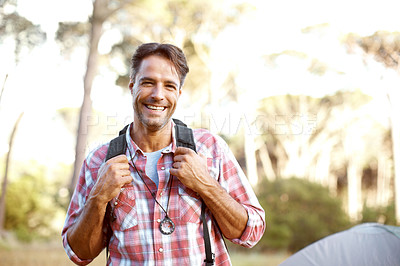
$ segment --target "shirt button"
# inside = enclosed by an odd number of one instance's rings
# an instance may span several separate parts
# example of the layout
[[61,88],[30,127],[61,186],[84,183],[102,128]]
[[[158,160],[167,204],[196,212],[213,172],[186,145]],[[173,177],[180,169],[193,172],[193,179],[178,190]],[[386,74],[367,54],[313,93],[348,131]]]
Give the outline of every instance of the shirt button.
[[161,170],[165,170],[165,167],[161,167]]
[[159,248],[159,252],[162,253],[163,252],[163,248]]
[[157,219],[157,222],[160,223],[161,221],[161,219]]
[[116,200],[114,204],[115,206],[119,204],[118,203]]
[[160,192],[160,196],[164,195],[163,194],[163,192]]

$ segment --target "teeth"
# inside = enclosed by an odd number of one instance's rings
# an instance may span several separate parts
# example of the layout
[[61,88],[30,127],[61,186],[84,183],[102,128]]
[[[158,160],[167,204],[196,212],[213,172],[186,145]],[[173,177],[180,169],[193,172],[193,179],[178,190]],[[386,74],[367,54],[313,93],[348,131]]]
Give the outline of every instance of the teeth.
[[159,107],[155,106],[147,105],[148,108],[154,110],[164,110],[164,107]]

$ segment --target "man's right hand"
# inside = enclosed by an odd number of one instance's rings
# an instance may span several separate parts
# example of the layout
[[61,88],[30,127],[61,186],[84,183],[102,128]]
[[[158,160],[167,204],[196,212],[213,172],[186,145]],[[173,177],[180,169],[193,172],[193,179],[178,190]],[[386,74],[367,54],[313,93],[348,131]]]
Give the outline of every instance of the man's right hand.
[[101,202],[105,203],[105,204],[118,195],[118,194],[123,186],[132,182],[132,178],[130,174],[129,166],[129,162],[126,155],[119,155],[115,157],[110,159],[101,166],[98,172],[98,177],[95,185],[90,193],[89,198],[96,198]]
[[130,174],[128,158],[124,155],[119,155],[109,160],[100,167],[96,183],[90,193],[83,210],[77,222],[68,229],[67,236],[68,243],[77,256],[81,259],[93,259],[101,252],[104,247],[103,223],[106,206],[111,199],[117,196],[123,186],[132,182],[132,178]]

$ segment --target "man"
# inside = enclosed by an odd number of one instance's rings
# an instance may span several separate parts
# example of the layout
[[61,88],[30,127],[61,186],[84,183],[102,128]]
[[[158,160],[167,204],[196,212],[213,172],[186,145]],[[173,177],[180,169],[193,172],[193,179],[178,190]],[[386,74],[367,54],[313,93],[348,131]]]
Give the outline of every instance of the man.
[[133,100],[134,118],[127,130],[126,138],[127,146],[126,154],[117,156],[105,161],[109,143],[101,146],[90,153],[84,162],[76,189],[71,201],[62,233],[64,248],[72,261],[80,265],[86,265],[102,251],[106,245],[107,221],[104,220],[107,203],[111,203],[114,218],[111,222],[112,236],[109,243],[109,253],[107,265],[203,265],[206,257],[202,223],[200,218],[202,202],[206,205],[206,222],[210,235],[212,251],[215,255],[215,265],[231,265],[230,259],[222,236],[233,242],[246,247],[252,247],[259,241],[265,231],[265,214],[241,169],[225,142],[220,138],[203,129],[197,129],[193,131],[197,153],[188,148],[177,147],[174,129],[176,125],[171,118],[176,108],[184,81],[189,70],[182,50],[170,44],[147,43],[139,46],[132,58],[131,74],[129,86]]

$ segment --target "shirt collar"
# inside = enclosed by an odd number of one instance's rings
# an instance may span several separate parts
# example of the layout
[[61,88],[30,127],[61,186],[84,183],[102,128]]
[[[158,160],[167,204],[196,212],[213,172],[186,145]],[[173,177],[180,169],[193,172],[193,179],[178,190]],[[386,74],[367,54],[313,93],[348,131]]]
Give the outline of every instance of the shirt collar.
[[[128,127],[126,132],[127,132],[126,136],[127,148],[128,149],[130,150],[131,154],[127,150],[126,155],[129,161],[130,160],[135,157],[135,154],[139,152],[143,154],[145,153],[139,148],[139,147],[132,139],[130,134],[132,126],[133,126],[133,121]],[[174,153],[176,149],[176,143],[175,128],[176,124],[174,123],[172,119],[171,118],[172,128],[171,126],[172,132],[172,143],[165,148],[162,152],[163,154],[170,153]]]

